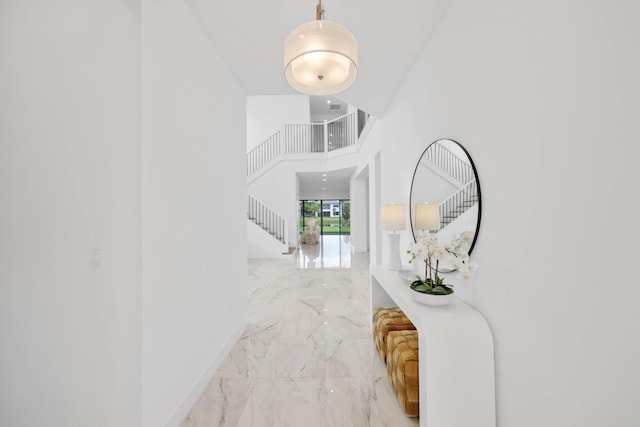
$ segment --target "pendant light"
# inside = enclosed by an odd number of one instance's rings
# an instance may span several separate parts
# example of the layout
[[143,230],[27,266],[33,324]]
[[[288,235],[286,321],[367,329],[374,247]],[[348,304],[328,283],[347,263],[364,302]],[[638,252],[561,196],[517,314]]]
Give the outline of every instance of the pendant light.
[[353,34],[345,27],[337,23],[324,20],[324,10],[322,6],[322,0],[319,0],[316,10],[316,20],[303,24],[292,31],[285,41],[284,54],[285,77],[290,86],[300,92],[311,95],[330,95],[338,93],[350,87],[357,78],[357,43]]

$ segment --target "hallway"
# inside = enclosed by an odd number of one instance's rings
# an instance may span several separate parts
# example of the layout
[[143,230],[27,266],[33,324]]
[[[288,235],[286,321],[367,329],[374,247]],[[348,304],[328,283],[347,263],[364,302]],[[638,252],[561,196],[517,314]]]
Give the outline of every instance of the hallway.
[[[368,255],[344,253],[344,236],[330,236],[315,248],[305,247],[290,260],[249,260],[250,319],[247,328],[181,427],[241,426],[245,427],[294,426],[316,427],[335,426],[418,426],[418,420],[407,418],[401,409],[388,382],[384,365],[375,351],[370,324]],[[320,267],[351,267],[347,268],[324,268]]]
[[340,268],[351,268],[351,256],[350,235],[330,235],[322,234],[317,244],[307,245],[302,244],[296,252],[294,252],[293,256],[299,268],[303,269],[307,268],[311,269],[316,268],[329,268],[333,267]]

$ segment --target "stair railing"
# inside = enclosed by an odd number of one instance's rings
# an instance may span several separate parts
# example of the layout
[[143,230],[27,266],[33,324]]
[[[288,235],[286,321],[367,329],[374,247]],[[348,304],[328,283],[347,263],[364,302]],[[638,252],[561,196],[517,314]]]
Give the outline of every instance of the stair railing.
[[441,202],[439,208],[441,227],[442,229],[461,215],[478,202],[478,190],[475,179],[462,187],[448,198]]
[[466,184],[475,178],[472,167],[467,163],[463,161],[457,156],[441,144],[436,142],[427,150],[426,155],[427,160],[436,165],[452,177],[461,183]]
[[284,153],[288,154],[307,153],[320,153],[324,152],[324,144],[325,126],[321,123],[312,123],[308,124],[285,124],[282,129],[284,140]]
[[357,113],[351,113],[326,123],[328,135],[328,151],[333,151],[351,146],[356,145],[358,138],[358,118]]
[[249,176],[268,164],[282,153],[282,147],[280,141],[280,130],[264,141],[259,145],[255,147],[247,153],[247,172]]
[[284,244],[287,245],[289,241],[287,222],[289,221],[259,201],[254,197],[248,193],[248,206],[247,211],[248,219],[252,221]]
[[288,154],[327,153],[356,145],[364,127],[369,119],[369,115],[358,110],[330,121],[322,123],[294,124],[286,124],[277,132],[247,153],[247,173],[249,177],[279,157]]

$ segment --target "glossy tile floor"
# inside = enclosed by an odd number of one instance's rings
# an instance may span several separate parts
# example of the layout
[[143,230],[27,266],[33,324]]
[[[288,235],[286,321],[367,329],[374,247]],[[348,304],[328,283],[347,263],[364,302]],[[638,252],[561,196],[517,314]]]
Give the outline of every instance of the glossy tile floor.
[[351,258],[350,235],[324,235],[320,237],[318,244],[312,245],[301,245],[300,249],[294,254],[294,259],[299,268],[327,268],[331,267],[344,268],[349,268],[351,265]]
[[304,246],[288,260],[249,260],[250,313],[248,326],[181,427],[240,426],[270,427],[381,426],[417,426],[419,421],[405,416],[394,395],[386,374],[385,367],[375,350],[370,323],[370,298],[368,271],[368,255],[351,256],[341,250],[345,236],[331,236],[316,248]]

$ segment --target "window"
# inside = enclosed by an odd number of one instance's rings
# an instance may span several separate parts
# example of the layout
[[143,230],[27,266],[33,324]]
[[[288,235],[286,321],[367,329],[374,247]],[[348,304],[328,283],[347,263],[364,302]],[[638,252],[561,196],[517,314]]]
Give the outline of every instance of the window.
[[319,220],[321,234],[326,235],[333,234],[346,235],[350,235],[350,200],[299,200],[299,207],[300,216],[299,231],[302,234],[307,223],[310,219],[315,219]]

